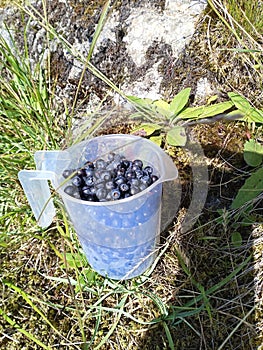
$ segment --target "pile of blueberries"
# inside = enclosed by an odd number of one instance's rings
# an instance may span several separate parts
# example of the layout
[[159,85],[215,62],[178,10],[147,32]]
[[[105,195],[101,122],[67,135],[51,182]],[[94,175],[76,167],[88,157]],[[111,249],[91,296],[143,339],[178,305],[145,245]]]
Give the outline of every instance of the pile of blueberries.
[[128,160],[122,155],[111,152],[107,156],[107,160],[102,159],[98,159],[93,162],[87,161],[80,169],[68,169],[64,170],[63,175],[64,178],[70,178],[70,184],[65,187],[64,192],[75,198],[93,202],[112,201],[126,198],[134,195],[144,190],[153,183],[158,180],[158,176],[154,174],[154,170],[152,166],[144,166],[142,161],[138,159],[132,161]]

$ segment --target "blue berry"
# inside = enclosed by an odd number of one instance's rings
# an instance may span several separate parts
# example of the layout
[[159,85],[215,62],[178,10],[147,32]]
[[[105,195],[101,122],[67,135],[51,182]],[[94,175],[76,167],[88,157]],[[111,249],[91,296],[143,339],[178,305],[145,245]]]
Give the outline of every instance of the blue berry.
[[128,181],[132,179],[136,178],[136,173],[132,170],[127,170],[125,174],[126,178]]
[[83,181],[81,177],[77,175],[73,177],[72,181],[71,181],[74,186],[79,187],[82,185]]
[[72,194],[72,198],[73,197],[77,199],[81,199],[81,196],[78,190],[74,190],[76,191]]
[[134,160],[132,164],[137,167],[140,168],[142,168],[143,164],[143,162],[141,160],[137,159],[135,160]]
[[63,177],[66,178],[67,178],[75,172],[75,170],[73,169],[65,169],[62,174]]
[[140,191],[141,191],[145,190],[148,186],[146,183],[141,183],[139,186]]
[[76,188],[74,186],[70,185],[66,187],[65,186],[64,192],[69,195],[72,196],[73,194],[76,190]]
[[140,181],[148,186],[150,186],[152,184],[152,180],[150,176],[148,175],[144,175],[144,176],[140,178]]
[[119,188],[121,192],[128,192],[130,188],[130,187],[127,183],[123,183],[119,185]]
[[126,183],[126,178],[123,176],[119,176],[115,178],[115,182],[117,186],[118,184],[118,186],[124,183]]
[[111,198],[112,200],[116,200],[120,198],[121,194],[119,190],[117,189],[113,189],[111,192]]
[[107,160],[100,158],[93,162],[85,158],[87,160],[82,167],[75,169],[65,169],[62,174],[65,178],[72,176],[70,185],[65,188],[64,192],[75,198],[80,198],[87,201],[110,201],[130,197],[144,190],[153,183],[158,180],[158,175],[153,175],[154,171],[152,166],[148,165],[143,168],[143,161],[139,159],[136,159],[132,161],[127,159],[122,155],[111,152],[107,155]]
[[130,195],[134,195],[140,192],[140,190],[138,186],[131,186],[130,191]]
[[146,166],[144,169],[144,171],[148,173],[150,176],[153,172],[153,168],[150,166]]
[[85,171],[85,175],[86,177],[90,177],[94,175],[94,169],[89,167],[85,167],[84,169]]
[[135,170],[136,177],[139,179],[144,176],[144,174],[143,170],[139,169]]
[[131,186],[138,186],[139,184],[140,183],[138,178],[133,178],[128,181],[128,182],[130,185]]
[[106,170],[104,171],[102,171],[100,175],[100,179],[105,180],[103,181],[108,181],[110,180],[112,176],[111,177],[111,172]]
[[92,186],[94,182],[94,180],[93,176],[88,176],[90,177],[86,177],[85,180],[84,179],[86,185],[88,186]]
[[103,159],[100,159],[96,160],[96,164],[95,162],[96,167],[98,170],[105,169],[107,164],[106,163]]
[[129,168],[131,164],[131,162],[125,159],[123,160],[122,160],[120,164],[121,168],[124,168],[125,170]]
[[91,193],[90,187],[86,186],[83,186],[81,190],[81,193],[85,196],[92,194]]
[[93,194],[90,194],[86,196],[85,199],[87,201],[93,201],[91,202],[97,201],[97,197]]
[[109,190],[116,188],[116,186],[114,182],[112,181],[108,181],[105,183],[105,187],[108,191]]
[[87,161],[84,165],[85,168],[95,169],[93,168],[95,167],[93,162],[89,161]]
[[158,176],[154,175],[152,175],[152,181],[153,183],[157,181],[159,179]]
[[100,189],[97,189],[96,194],[96,198],[97,196],[98,200],[106,199],[107,193],[106,189],[102,188],[98,188]]
[[110,152],[108,155],[108,159],[110,162],[114,160],[115,154],[114,152]]

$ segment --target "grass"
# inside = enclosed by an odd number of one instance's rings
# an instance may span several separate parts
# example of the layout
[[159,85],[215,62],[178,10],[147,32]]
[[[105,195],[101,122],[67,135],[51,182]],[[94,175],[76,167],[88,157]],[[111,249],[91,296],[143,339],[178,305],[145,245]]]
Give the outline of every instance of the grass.
[[[177,217],[167,230],[162,234],[159,254],[153,267],[142,276],[126,281],[114,281],[100,276],[90,268],[68,219],[60,199],[54,196],[58,215],[49,228],[41,231],[37,226],[17,179],[18,170],[34,168],[33,153],[40,149],[60,149],[69,145],[64,142],[70,139],[73,114],[69,112],[72,106],[58,106],[49,66],[32,65],[27,44],[27,33],[25,28],[23,49],[17,47],[16,42],[12,41],[12,48],[2,39],[0,48],[1,60],[0,114],[1,122],[0,142],[3,150],[1,157],[1,224],[4,229],[0,239],[0,277],[2,286],[0,308],[0,347],[7,349],[150,349],[256,349],[262,342],[262,304],[258,299],[260,289],[262,236],[261,202],[246,214],[241,207],[233,211],[225,210],[250,171],[242,159],[243,144],[249,131],[253,136],[253,130],[239,121],[228,124],[219,122],[214,125],[197,125],[192,130],[202,146],[207,157],[210,182],[208,200],[202,214],[193,228],[185,233],[180,231],[191,197],[191,173],[189,157],[183,149],[167,146],[166,150],[173,158],[179,169],[182,180],[182,204]],[[84,136],[108,132],[102,125],[107,116],[90,115],[94,127]],[[84,70],[88,69],[102,79],[113,89],[118,92],[118,88],[91,65],[91,52],[87,60],[83,56]],[[33,12],[33,16],[39,20],[47,30],[47,41],[50,34],[59,36],[45,21],[45,17]],[[237,231],[242,232],[242,242],[237,245],[233,244],[232,234]],[[255,132],[258,138],[262,138],[262,130],[255,126]],[[109,5],[107,1],[101,20],[102,25]],[[247,27],[241,22],[247,32]]]

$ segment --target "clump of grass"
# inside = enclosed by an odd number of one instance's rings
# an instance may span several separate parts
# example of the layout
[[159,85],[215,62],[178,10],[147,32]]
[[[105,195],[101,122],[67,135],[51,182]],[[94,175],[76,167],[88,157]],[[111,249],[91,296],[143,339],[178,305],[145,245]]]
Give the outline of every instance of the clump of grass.
[[211,0],[207,2],[222,22],[223,22],[227,29],[236,39],[236,47],[226,48],[221,49],[229,50],[239,55],[250,68],[250,70],[257,74],[262,83],[263,70],[263,60],[262,62],[263,53],[262,49],[263,35],[262,4],[257,1],[244,1],[238,2],[230,0],[226,1],[215,0]]
[[249,2],[244,0],[238,1],[230,0],[225,1],[225,6],[232,18],[242,27],[237,31],[242,32],[242,28],[254,38],[257,42],[262,42],[263,26],[263,20],[262,16],[263,4],[259,1],[251,1]]

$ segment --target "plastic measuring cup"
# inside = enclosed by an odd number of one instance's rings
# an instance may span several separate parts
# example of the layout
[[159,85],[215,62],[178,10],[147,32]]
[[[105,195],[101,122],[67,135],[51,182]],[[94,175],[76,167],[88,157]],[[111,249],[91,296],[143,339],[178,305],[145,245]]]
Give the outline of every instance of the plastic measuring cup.
[[[117,280],[130,278],[140,275],[151,266],[156,256],[161,228],[161,218],[164,183],[175,180],[178,176],[178,172],[171,158],[159,147],[151,141],[137,136],[117,134],[101,136],[79,143],[63,151],[39,151],[35,153],[36,170],[23,170],[19,172],[18,176],[35,216],[42,228],[50,225],[55,214],[55,210],[48,184],[48,179],[56,191],[60,194],[89,263],[99,274]],[[142,159],[144,166],[151,165],[159,179],[145,190],[131,197],[115,201],[99,202],[90,202],[74,198],[65,193],[64,189],[68,184],[62,176],[63,170],[81,168],[87,160],[94,161],[98,158],[105,158],[109,152],[114,152],[125,156],[129,160]],[[175,202],[175,210],[170,210],[165,223],[170,222],[177,210]]]

